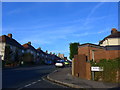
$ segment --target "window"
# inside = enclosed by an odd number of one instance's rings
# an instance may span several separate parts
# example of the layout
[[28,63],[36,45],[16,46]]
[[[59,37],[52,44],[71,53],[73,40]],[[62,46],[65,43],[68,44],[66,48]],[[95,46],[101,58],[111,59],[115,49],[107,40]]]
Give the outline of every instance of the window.
[[33,54],[33,51],[31,51],[31,54]]
[[13,48],[11,45],[10,47],[11,51]]
[[39,55],[39,53],[36,54]]

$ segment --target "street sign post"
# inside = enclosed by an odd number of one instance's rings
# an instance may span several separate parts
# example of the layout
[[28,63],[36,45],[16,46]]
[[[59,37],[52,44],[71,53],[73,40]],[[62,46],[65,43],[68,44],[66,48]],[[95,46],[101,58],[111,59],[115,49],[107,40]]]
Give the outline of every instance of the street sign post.
[[93,66],[92,68],[91,66],[92,76],[92,80],[94,80],[95,75],[95,71],[103,71],[103,67]]

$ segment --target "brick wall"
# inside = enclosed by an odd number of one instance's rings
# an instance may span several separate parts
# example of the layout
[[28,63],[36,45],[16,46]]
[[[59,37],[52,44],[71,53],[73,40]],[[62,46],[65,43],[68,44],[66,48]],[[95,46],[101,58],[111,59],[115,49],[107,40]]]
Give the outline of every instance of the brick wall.
[[101,59],[114,59],[120,57],[120,50],[105,50],[103,51],[96,51],[95,54],[95,59],[97,62]]
[[106,59],[106,51],[104,50],[100,50],[102,51],[95,51],[94,53],[95,61],[98,62],[99,62],[100,59]]
[[[85,46],[87,47],[82,47],[78,48],[78,55],[83,54],[85,54],[88,58],[88,60],[92,60],[93,59],[92,54],[92,50],[95,50],[95,52],[98,51],[100,51],[98,54],[100,53],[101,56],[102,58],[103,54],[101,54],[102,53],[106,51],[100,48],[96,48],[92,47]],[[94,56],[96,59],[95,55]]]
[[88,55],[88,60],[89,58],[89,54],[90,56],[89,51],[90,53],[89,48],[90,47],[82,47],[78,48],[78,55],[85,54],[87,57]]
[[99,62],[100,59],[112,59],[120,57],[120,50],[105,50],[101,48],[98,48],[86,46],[84,47],[79,47],[78,50],[78,55],[83,54],[85,54],[88,58],[88,60],[92,60],[93,59],[92,50],[96,50],[94,52],[94,60],[97,62]]
[[120,50],[110,50],[106,51],[106,59],[112,59],[120,57]]
[[74,64],[73,62],[74,66],[73,64],[74,67],[72,68],[73,74],[74,76],[86,79],[90,80],[91,78],[90,64],[91,63],[87,63],[86,60],[86,55],[82,54],[83,55],[75,55],[74,58]]

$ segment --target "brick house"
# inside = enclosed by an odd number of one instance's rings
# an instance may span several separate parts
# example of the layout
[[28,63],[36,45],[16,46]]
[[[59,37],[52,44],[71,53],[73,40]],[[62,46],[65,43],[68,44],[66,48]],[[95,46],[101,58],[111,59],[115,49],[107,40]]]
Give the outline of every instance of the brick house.
[[53,55],[51,51],[49,55],[50,57],[50,61],[51,59],[52,63],[54,63],[58,60],[63,59],[61,58],[60,57],[55,55],[53,52]]
[[38,48],[37,51],[38,51],[40,55],[39,58],[42,62],[42,63],[47,64],[48,61],[50,61],[50,57],[51,59],[50,54],[49,56],[47,49],[45,53],[42,49],[41,51],[41,48]]
[[40,53],[42,57],[41,58],[42,62],[46,64],[54,64],[57,60],[61,59],[61,58],[57,56],[54,54],[53,55],[51,51],[49,54],[47,49],[46,52],[42,51],[41,49],[37,49]]
[[118,31],[118,30],[114,28],[111,30],[111,34],[109,35],[99,42],[99,45],[102,46],[115,46],[120,45],[120,31]]
[[78,46],[78,55],[84,54],[86,55],[88,60],[90,60],[97,61],[97,62],[101,59],[112,59],[120,57],[119,55],[120,51],[120,32],[118,31],[114,28],[111,30],[111,34],[103,39],[103,40],[99,42],[99,45],[88,43],[82,44]]
[[39,49],[36,49],[39,54],[38,59],[40,63],[44,63],[46,59],[46,53],[45,52],[40,49],[42,48],[37,48]]
[[57,62],[55,61],[62,59],[56,55],[54,55],[55,60],[54,58],[55,62]]
[[19,64],[21,62],[23,53],[24,53],[24,47],[14,39],[12,38],[12,34],[7,34],[9,35],[4,35],[0,36],[0,52],[1,60],[11,62],[14,64]]
[[45,51],[46,55],[45,63],[48,64],[53,64],[55,60],[54,54],[51,53],[53,52],[48,53],[47,49],[46,52]]
[[78,46],[78,54],[76,55],[74,55],[74,60],[72,62],[72,75],[78,77],[90,80],[91,78],[91,68],[90,70],[91,65],[89,61],[92,60],[96,62],[98,62],[102,59],[108,59],[106,60],[111,59],[120,58],[120,32],[118,31],[116,31],[118,30],[114,28],[111,30],[111,34],[109,35],[99,42],[99,45],[88,43],[82,44]]
[[61,57],[59,58],[64,59],[64,54],[62,54],[58,53],[58,57]]
[[[22,45],[25,49],[25,53],[26,57],[28,58],[23,60],[26,62],[31,62],[36,63],[37,61],[36,62],[37,58],[37,51],[31,44],[31,42],[29,42],[27,43],[23,45]],[[29,57],[27,57],[27,56],[31,56]]]

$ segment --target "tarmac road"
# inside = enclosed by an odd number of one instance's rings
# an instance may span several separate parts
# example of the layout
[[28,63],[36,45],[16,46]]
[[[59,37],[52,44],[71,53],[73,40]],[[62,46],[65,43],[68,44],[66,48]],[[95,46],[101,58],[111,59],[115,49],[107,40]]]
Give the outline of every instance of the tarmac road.
[[48,81],[44,80],[43,79],[42,77],[50,73],[56,69],[55,66],[51,65],[42,65],[44,66],[30,67],[25,67],[13,69],[7,69],[2,71],[2,86],[3,90],[5,88],[17,88],[15,89],[20,90],[24,88],[64,88],[66,87],[62,86],[52,83]]

